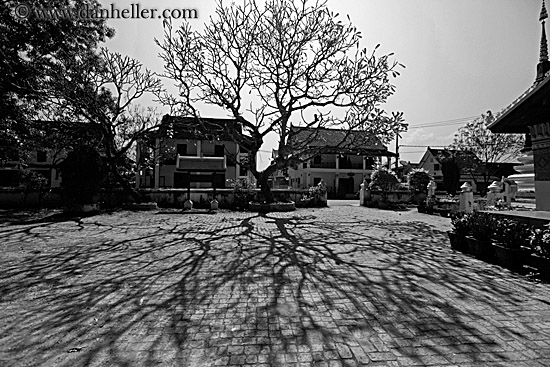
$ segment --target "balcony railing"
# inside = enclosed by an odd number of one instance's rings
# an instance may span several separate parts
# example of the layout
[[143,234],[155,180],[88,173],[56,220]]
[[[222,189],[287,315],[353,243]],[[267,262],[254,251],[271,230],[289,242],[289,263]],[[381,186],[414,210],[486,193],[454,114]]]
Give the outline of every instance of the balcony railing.
[[310,166],[312,168],[322,168],[335,169],[336,167],[336,162],[322,162],[318,163],[311,163]]
[[[318,163],[311,163],[310,166],[312,168],[321,168],[332,169],[336,169],[336,162],[322,162]],[[363,165],[361,162],[357,163],[346,163],[340,162],[339,167],[339,169],[357,169],[361,170],[363,169]]]

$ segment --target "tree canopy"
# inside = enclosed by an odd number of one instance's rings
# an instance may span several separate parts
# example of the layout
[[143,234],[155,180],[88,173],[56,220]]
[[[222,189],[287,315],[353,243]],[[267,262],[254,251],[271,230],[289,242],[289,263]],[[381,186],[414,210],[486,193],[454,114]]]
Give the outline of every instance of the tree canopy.
[[524,139],[523,135],[513,134],[499,134],[493,133],[486,127],[494,121],[494,117],[490,110],[487,113],[461,127],[455,136],[450,148],[455,150],[474,153],[478,160],[471,160],[462,164],[463,167],[481,174],[483,178],[484,187],[487,187],[491,176],[499,169],[497,164],[507,160],[510,161],[518,157],[522,148],[524,147]]
[[[0,1],[0,76],[0,114],[0,161],[19,158],[19,154],[26,144],[32,146],[33,128],[33,121],[40,116],[40,112],[45,102],[44,98],[49,94],[50,81],[55,75],[55,65],[62,59],[73,59],[96,48],[102,42],[114,35],[114,31],[106,25],[105,19],[62,19],[43,21],[36,20],[32,13],[26,20],[15,16],[14,9],[18,1]],[[36,7],[45,6],[60,6],[73,9],[77,7],[87,6],[91,8],[101,6],[97,0],[82,0],[78,2],[63,0],[35,0],[31,4]]]
[[[345,22],[327,8],[326,1],[267,0],[264,5],[255,0],[226,6],[220,1],[217,6],[216,15],[209,20],[201,32],[192,29],[191,25],[185,22],[176,30],[170,22],[165,22],[164,40],[157,40],[165,66],[165,76],[174,81],[178,91],[178,96],[164,94],[160,99],[172,108],[172,113],[194,116],[200,121],[200,110],[204,103],[214,105],[238,121],[240,128],[232,132],[234,141],[246,145],[250,153],[248,167],[258,180],[265,194],[269,196],[268,177],[275,171],[308,159],[319,153],[306,142],[293,140],[293,135],[311,127],[324,127],[362,131],[385,142],[392,139],[402,120],[400,112],[388,116],[380,106],[396,90],[389,77],[398,75],[399,63],[390,60],[391,54],[378,57],[375,52],[360,48],[361,34],[349,21]],[[273,132],[279,134],[278,155],[267,169],[261,172],[256,169],[256,155],[268,134]],[[314,134],[310,134],[310,139],[315,139]]]

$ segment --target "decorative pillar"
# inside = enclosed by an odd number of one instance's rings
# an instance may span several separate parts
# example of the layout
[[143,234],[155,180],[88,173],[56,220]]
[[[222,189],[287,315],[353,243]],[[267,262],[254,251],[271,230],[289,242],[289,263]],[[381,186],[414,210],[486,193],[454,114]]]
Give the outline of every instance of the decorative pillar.
[[467,182],[466,182],[460,187],[461,189],[459,207],[459,211],[469,213],[473,212],[473,205],[474,201],[473,198],[473,194],[471,185]]
[[160,140],[161,139],[157,138],[155,144],[155,157],[154,178],[154,187],[155,189],[159,189],[160,181],[160,165],[159,160],[160,162],[161,148]]
[[535,173],[535,189],[536,209],[539,210],[550,211],[550,122],[546,122],[530,126],[529,127],[531,136]]
[[500,185],[498,181],[494,181],[487,187],[489,191],[487,194],[487,200],[486,205],[489,206],[495,206],[500,196],[500,189],[501,189]]

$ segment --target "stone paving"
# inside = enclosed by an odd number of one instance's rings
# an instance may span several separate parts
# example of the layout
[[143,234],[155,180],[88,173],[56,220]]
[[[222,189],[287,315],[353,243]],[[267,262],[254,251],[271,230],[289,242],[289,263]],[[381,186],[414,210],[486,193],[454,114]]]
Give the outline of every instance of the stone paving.
[[450,227],[449,219],[408,211],[396,212],[349,206],[335,206],[321,209],[301,209],[291,213],[259,215],[252,213],[183,214],[175,212],[139,213],[123,211],[81,219],[65,220],[55,216],[40,220],[0,224],[0,366],[409,366],[550,366],[550,286],[452,251],[445,232]]

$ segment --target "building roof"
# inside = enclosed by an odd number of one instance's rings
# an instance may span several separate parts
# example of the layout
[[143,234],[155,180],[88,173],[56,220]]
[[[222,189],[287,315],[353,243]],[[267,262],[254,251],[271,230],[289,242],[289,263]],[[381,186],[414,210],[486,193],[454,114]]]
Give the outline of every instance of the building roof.
[[235,119],[225,118],[202,118],[198,119],[193,117],[177,116],[165,115],[162,119],[161,124],[155,135],[158,137],[170,137],[176,139],[207,140],[213,140],[232,141],[232,131],[241,132],[241,125]]
[[487,127],[494,133],[525,133],[529,132],[527,126],[546,121],[547,117],[550,113],[550,105],[545,102],[550,96],[550,72],[547,72],[542,81],[534,84],[509,105],[496,115],[495,120]]
[[548,46],[545,28],[545,20],[549,17],[543,0],[541,12],[539,18],[542,28],[540,44],[540,53],[539,62],[537,65],[537,75],[534,84],[496,116],[496,120],[487,126],[494,133],[529,133],[528,127],[543,122],[547,122],[547,117],[550,112],[550,106],[547,102],[550,95],[550,62],[548,58]]
[[356,153],[366,155],[395,156],[395,153],[388,151],[386,146],[384,146],[378,138],[372,134],[363,131],[321,128],[304,128],[293,126],[291,128],[289,146],[306,146],[316,148],[322,148],[322,153]]

